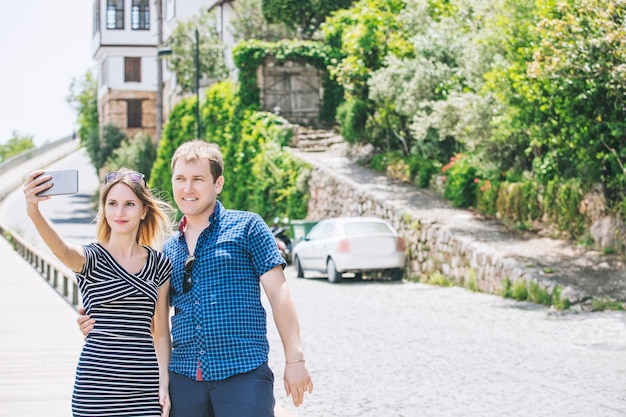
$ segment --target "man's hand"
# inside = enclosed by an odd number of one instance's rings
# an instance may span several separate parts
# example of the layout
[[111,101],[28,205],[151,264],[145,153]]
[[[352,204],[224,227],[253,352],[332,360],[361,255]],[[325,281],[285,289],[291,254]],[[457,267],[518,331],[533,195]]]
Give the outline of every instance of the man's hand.
[[76,320],[80,330],[85,337],[86,337],[89,332],[93,329],[96,321],[95,319],[91,319],[90,316],[85,314],[85,309],[81,307],[78,310],[79,315]]
[[166,387],[160,386],[159,389],[159,402],[161,406],[162,412],[161,416],[164,417],[168,417],[170,413],[171,405],[171,403],[169,395],[169,389]]
[[305,392],[312,393],[313,391],[313,383],[310,374],[303,361],[299,361],[294,363],[287,363],[286,366],[284,376],[284,384],[287,396],[291,395],[293,402],[296,407],[300,406],[303,402]]

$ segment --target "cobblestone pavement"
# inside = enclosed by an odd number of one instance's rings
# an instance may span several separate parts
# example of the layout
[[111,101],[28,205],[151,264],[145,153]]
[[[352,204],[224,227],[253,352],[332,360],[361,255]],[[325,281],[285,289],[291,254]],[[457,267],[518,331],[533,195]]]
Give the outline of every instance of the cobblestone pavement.
[[[626,312],[591,313],[559,313],[534,304],[509,300],[487,294],[475,293],[456,287],[444,288],[415,283],[399,283],[345,280],[339,285],[329,284],[325,278],[296,279],[293,267],[287,269],[290,289],[298,310],[307,361],[316,388],[299,409],[289,403],[286,408],[297,416],[316,417],[352,416],[506,417],[626,416]],[[271,365],[276,375],[276,398],[282,404],[288,403],[282,386],[284,356],[277,333],[270,323]]]

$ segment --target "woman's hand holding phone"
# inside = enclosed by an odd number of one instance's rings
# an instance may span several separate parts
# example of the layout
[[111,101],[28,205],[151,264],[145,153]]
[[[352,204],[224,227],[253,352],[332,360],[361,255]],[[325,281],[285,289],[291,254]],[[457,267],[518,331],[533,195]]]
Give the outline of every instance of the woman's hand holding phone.
[[[50,179],[39,185],[47,185],[50,183],[49,187],[35,193],[39,197],[58,195],[64,195],[73,194],[78,192],[78,170],[74,169],[68,169],[66,170],[44,171],[41,175],[50,177]],[[40,178],[38,176],[33,179]]]

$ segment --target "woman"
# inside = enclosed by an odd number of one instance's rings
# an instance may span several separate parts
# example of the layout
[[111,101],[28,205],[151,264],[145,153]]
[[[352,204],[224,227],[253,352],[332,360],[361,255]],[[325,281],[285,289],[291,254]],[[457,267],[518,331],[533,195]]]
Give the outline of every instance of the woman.
[[104,416],[168,416],[170,407],[168,366],[171,347],[169,324],[169,280],[172,268],[170,261],[161,253],[154,249],[160,247],[171,226],[169,215],[171,207],[155,198],[146,186],[144,175],[127,169],[109,173],[101,190],[95,242],[81,246],[70,244],[63,239],[39,210],[39,203],[52,197],[42,197],[37,194],[51,187],[50,176],[39,170],[30,174],[23,188],[27,204],[27,213],[46,244],[63,264],[75,272],[86,312],[98,322],[86,338],[78,363],[72,401],[73,416]]

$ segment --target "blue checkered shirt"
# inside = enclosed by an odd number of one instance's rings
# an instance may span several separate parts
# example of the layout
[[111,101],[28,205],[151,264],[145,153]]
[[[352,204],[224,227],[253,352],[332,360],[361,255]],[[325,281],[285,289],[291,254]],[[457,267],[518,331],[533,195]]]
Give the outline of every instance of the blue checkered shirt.
[[173,344],[169,370],[193,379],[212,380],[222,380],[233,375],[253,370],[268,360],[269,345],[266,332],[266,313],[261,302],[260,276],[278,265],[285,265],[269,228],[260,216],[249,212],[225,209],[218,200],[214,213],[209,218],[210,224],[199,236],[194,255],[195,261],[192,271],[192,287],[188,293],[182,293],[182,283],[184,264],[189,253],[183,230],[186,219],[182,219],[179,233],[168,239],[164,245],[164,252],[172,262],[173,268],[171,279],[171,304],[174,308],[174,314],[171,319]]

